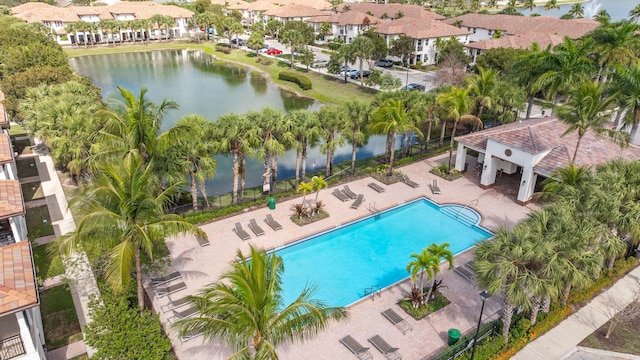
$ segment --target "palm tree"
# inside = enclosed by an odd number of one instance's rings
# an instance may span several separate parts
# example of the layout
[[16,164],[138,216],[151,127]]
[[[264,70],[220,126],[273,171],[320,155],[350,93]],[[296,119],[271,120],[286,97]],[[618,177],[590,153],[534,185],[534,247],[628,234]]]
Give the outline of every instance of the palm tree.
[[581,141],[588,130],[593,131],[598,134],[605,135],[624,146],[627,144],[628,138],[626,134],[610,129],[606,126],[611,116],[608,112],[614,99],[611,97],[604,97],[602,84],[590,81],[584,81],[581,85],[570,93],[570,98],[564,105],[557,108],[556,114],[559,119],[569,125],[567,129],[561,136],[565,136],[576,131],[578,136],[573,156],[570,164],[574,164],[576,160]]
[[605,84],[612,65],[620,65],[627,66],[637,64],[639,60],[638,56],[633,49],[637,48],[639,44],[636,34],[639,28],[638,24],[627,21],[617,23],[603,24],[590,33],[588,37],[594,40],[595,44],[595,51],[594,55],[597,59],[599,64],[598,79]]
[[521,306],[526,310],[531,309],[532,305],[531,297],[525,285],[529,275],[526,267],[529,261],[526,255],[534,255],[526,250],[530,247],[528,236],[528,226],[518,226],[511,230],[501,227],[496,233],[493,239],[476,244],[474,269],[477,276],[476,280],[481,288],[485,289],[492,295],[500,295],[504,302],[502,318],[503,323],[502,334],[506,343],[508,343],[511,320],[515,309]]
[[217,125],[220,132],[219,141],[220,152],[230,152],[233,160],[233,180],[232,203],[237,204],[239,200],[238,195],[242,195],[244,191],[246,163],[246,158],[247,154],[253,157],[253,148],[258,146],[262,138],[262,131],[257,124],[251,123],[245,116],[229,113],[218,118]]
[[583,195],[592,191],[593,179],[591,169],[587,167],[576,167],[573,163],[568,166],[561,168],[555,171],[550,178],[547,179],[542,183],[543,187],[542,192],[538,195],[542,198],[553,200],[557,200],[562,199],[566,201],[570,199],[574,201],[573,205],[577,205],[583,201]]
[[572,18],[583,18],[584,16],[584,8],[582,4],[580,3],[576,3],[571,6],[571,7],[568,13]]
[[541,59],[542,65],[547,71],[542,74],[533,85],[536,90],[547,90],[547,99],[556,99],[558,93],[564,93],[569,92],[583,82],[584,80],[593,78],[595,70],[593,63],[589,55],[589,49],[593,43],[589,41],[585,41],[578,43],[571,39],[566,37],[563,43],[556,46],[553,53],[544,53],[545,57]]
[[[427,249],[423,249],[421,253],[414,253],[410,255],[411,260],[405,269],[411,274],[412,281],[419,287],[420,301],[413,303],[414,307],[417,307],[429,300],[425,300],[424,293],[423,278],[425,273],[427,273],[427,278],[431,279],[435,276],[436,270],[439,266],[439,260],[432,254],[427,251]],[[419,286],[416,283],[417,275],[420,274]]]
[[396,138],[399,133],[405,133],[409,131],[415,132],[420,138],[424,138],[422,132],[415,124],[419,116],[416,110],[406,108],[403,100],[389,99],[386,100],[377,108],[372,112],[373,124],[370,130],[374,133],[380,133],[387,134],[387,141],[390,145],[388,177],[393,175],[393,165],[395,149],[395,144]]
[[640,17],[640,4],[639,4],[629,11],[629,18],[632,22],[633,21],[637,22]]
[[323,106],[318,112],[318,117],[320,122],[321,136],[324,141],[320,149],[322,153],[326,155],[326,168],[325,175],[328,179],[333,173],[333,161],[336,148],[343,143],[343,138],[338,136],[338,133],[345,122],[343,109],[337,106]]
[[[367,104],[363,102],[355,100],[353,100],[344,104],[344,109],[347,123],[343,126],[345,127],[345,136],[351,136],[349,140],[352,146],[351,169],[351,176],[355,176],[356,166],[355,168],[357,147],[363,143],[364,135],[362,131],[368,124],[371,114],[371,107]],[[347,129],[351,134],[346,134]]]
[[547,11],[549,11],[553,9],[560,9],[560,7],[557,3],[557,0],[550,0],[545,3],[544,8]]
[[243,256],[238,250],[237,261],[231,262],[231,269],[223,275],[219,281],[202,289],[198,295],[189,297],[197,310],[197,316],[179,321],[173,326],[183,335],[189,333],[203,333],[205,339],[212,342],[223,341],[234,349],[234,358],[253,359],[278,359],[277,349],[282,343],[302,342],[313,337],[328,326],[332,320],[344,320],[349,316],[345,308],[327,307],[323,302],[313,299],[316,289],[312,287],[305,287],[296,300],[289,304],[283,304],[282,287],[282,274],[284,270],[282,259],[274,253],[268,255],[265,251],[250,247],[250,257]]
[[306,198],[307,193],[313,191],[314,187],[314,186],[313,182],[300,182],[296,189],[296,192],[301,192],[302,190],[303,196],[303,207],[306,208],[308,207],[307,203]]
[[100,171],[93,180],[93,186],[72,201],[71,207],[81,215],[76,231],[67,237],[60,238],[58,245],[61,253],[68,254],[79,247],[92,246],[108,250],[105,278],[112,289],[118,293],[125,289],[131,280],[131,273],[135,271],[138,291],[138,305],[141,312],[144,308],[144,291],[142,282],[141,251],[152,259],[154,244],[162,242],[166,237],[182,233],[192,234],[200,239],[206,239],[206,234],[195,226],[183,220],[181,216],[164,213],[167,207],[181,189],[183,183],[175,183],[167,186],[160,194],[155,193],[159,185],[158,177],[153,173],[154,167],[153,162],[146,163],[139,151],[131,151],[122,159],[108,161],[102,165]]
[[314,176],[312,179],[313,188],[315,189],[316,193],[316,195],[314,201],[317,205],[318,201],[318,198],[320,190],[321,190],[328,187],[328,183],[326,182],[322,176]]
[[632,142],[635,139],[640,122],[640,80],[640,65],[636,64],[628,67],[618,67],[613,74],[613,80],[607,86],[607,94],[612,94],[620,107],[618,111],[619,114],[625,113],[624,122],[625,125],[631,125],[629,138]]
[[451,171],[454,140],[456,129],[459,123],[470,123],[475,125],[479,128],[482,128],[482,121],[477,117],[468,113],[471,107],[472,98],[469,97],[470,89],[468,88],[463,88],[453,87],[448,92],[442,93],[437,97],[437,101],[444,110],[448,118],[453,120],[453,125],[450,143],[449,156],[449,166],[448,171]]
[[185,116],[178,120],[175,127],[169,130],[167,135],[170,140],[164,142],[166,145],[162,152],[168,160],[168,163],[181,169],[182,174],[188,174],[190,178],[190,188],[193,210],[199,210],[198,195],[198,188],[204,199],[205,205],[208,209],[209,205],[205,183],[208,180],[212,179],[216,172],[217,162],[213,157],[217,152],[218,146],[214,133],[213,124],[203,116],[194,114]]
[[283,43],[287,44],[287,45],[291,50],[291,68],[294,69],[294,56],[298,48],[306,43],[305,39],[303,35],[298,31],[293,29],[291,30],[284,31],[281,35],[279,40]]
[[351,45],[343,44],[338,50],[332,54],[332,58],[335,58],[339,63],[343,63],[345,71],[344,72],[344,82],[346,83],[348,82],[347,77],[347,73],[346,69],[348,68],[348,63],[355,63],[356,57],[351,49]]
[[493,69],[485,69],[482,67],[478,67],[478,74],[474,74],[467,77],[465,81],[469,89],[469,95],[475,98],[476,110],[476,115],[478,118],[482,118],[483,111],[485,108],[491,110],[496,100],[495,98],[495,94],[497,86],[497,80],[498,72]]
[[527,98],[527,108],[525,118],[529,118],[533,107],[535,94],[539,91],[535,85],[539,78],[549,70],[549,65],[547,60],[551,55],[551,46],[549,45],[545,50],[541,50],[535,42],[531,49],[526,53],[517,57],[511,68],[511,72],[515,83],[521,87],[526,92]]
[[375,49],[375,46],[372,40],[368,37],[363,35],[358,35],[349,46],[353,56],[359,61],[359,70],[360,86],[363,87],[363,64],[365,60],[371,58]]
[[304,110],[298,109],[290,112],[286,115],[292,124],[292,133],[294,134],[296,143],[296,172],[295,181],[296,187],[302,181],[304,181],[306,176],[306,169],[307,151],[310,144],[312,145],[317,142],[320,130],[320,123],[316,112],[312,112]]
[[429,292],[426,298],[425,302],[428,302],[431,297],[435,281],[435,275],[439,274],[440,268],[440,262],[444,260],[449,264],[449,269],[453,269],[454,265],[454,256],[452,252],[448,248],[450,244],[448,243],[444,243],[440,244],[432,243],[426,250],[430,255],[436,259],[437,266],[431,271],[429,279],[433,281],[429,289]]

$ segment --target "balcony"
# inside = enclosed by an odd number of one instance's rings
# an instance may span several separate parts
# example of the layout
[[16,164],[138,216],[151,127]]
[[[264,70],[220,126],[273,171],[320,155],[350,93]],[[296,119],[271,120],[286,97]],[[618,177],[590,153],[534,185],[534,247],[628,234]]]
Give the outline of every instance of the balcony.
[[22,340],[20,335],[15,335],[4,339],[0,341],[0,360],[5,360],[15,358],[22,355],[26,354]]

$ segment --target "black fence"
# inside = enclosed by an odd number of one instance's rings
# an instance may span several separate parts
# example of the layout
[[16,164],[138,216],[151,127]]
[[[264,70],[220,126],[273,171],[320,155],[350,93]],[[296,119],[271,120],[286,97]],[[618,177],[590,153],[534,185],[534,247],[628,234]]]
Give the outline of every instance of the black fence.
[[20,335],[16,335],[14,336],[0,340],[0,360],[12,359],[25,354],[25,349]]
[[[437,360],[451,360],[457,358],[472,350],[475,334],[474,332],[454,345],[453,345],[432,359]],[[499,327],[498,323],[502,320],[496,320],[481,327],[478,333],[477,343],[479,343],[486,338],[495,334],[499,331]],[[431,358],[429,355],[421,360],[427,360]]]

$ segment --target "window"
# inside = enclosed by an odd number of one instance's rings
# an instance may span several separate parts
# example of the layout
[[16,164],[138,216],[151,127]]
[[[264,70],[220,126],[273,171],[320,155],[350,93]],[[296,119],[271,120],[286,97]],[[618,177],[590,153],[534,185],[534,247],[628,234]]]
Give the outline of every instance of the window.
[[52,25],[51,24],[50,21],[44,21],[43,24],[48,27]]
[[476,32],[476,27],[475,29],[474,27],[472,32],[475,34]]
[[492,30],[488,30],[488,35],[492,35]]
[[62,27],[62,22],[60,21],[55,21],[55,26],[58,27]]

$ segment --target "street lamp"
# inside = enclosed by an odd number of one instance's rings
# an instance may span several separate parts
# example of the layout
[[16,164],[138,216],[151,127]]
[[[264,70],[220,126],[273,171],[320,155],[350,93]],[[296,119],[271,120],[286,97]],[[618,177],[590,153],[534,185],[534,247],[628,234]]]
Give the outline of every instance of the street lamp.
[[490,297],[490,294],[485,290],[479,294],[481,298],[482,302],[481,310],[475,335],[474,336],[473,345],[472,349],[471,360],[475,359],[474,358],[476,347],[477,340],[482,320],[483,312],[486,300]]

